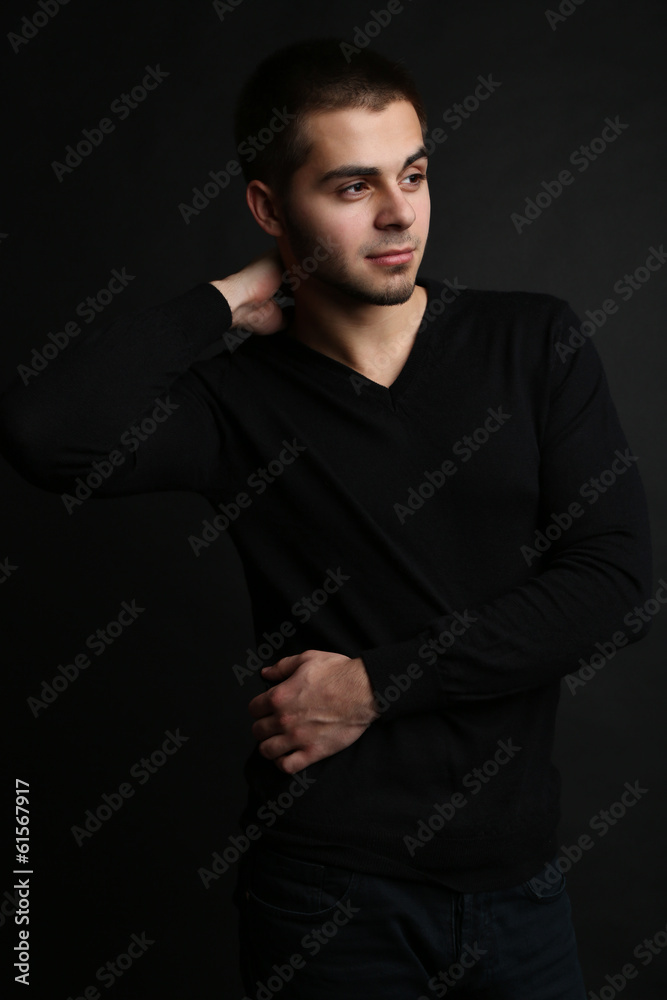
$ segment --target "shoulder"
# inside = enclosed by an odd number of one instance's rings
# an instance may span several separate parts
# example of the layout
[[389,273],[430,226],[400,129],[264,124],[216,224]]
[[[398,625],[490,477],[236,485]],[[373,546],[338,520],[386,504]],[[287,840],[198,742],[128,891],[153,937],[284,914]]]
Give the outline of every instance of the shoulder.
[[579,320],[568,301],[550,293],[519,290],[497,290],[472,288],[461,285],[457,279],[441,281],[423,278],[429,294],[422,325],[432,325],[443,337],[460,339],[461,344],[473,345],[491,341],[518,344],[550,354],[570,325],[578,326]]
[[500,290],[471,288],[460,283],[457,278],[441,280],[424,277],[423,281],[429,293],[427,309],[434,317],[449,311],[460,319],[471,321],[478,317],[488,320],[493,319],[500,323],[545,321],[549,322],[557,319],[570,310],[569,303],[564,299],[549,293],[518,290]]

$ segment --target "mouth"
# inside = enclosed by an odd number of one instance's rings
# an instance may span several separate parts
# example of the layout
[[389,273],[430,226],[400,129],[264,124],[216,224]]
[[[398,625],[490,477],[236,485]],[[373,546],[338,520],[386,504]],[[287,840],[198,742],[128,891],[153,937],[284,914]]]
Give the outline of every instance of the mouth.
[[391,250],[379,255],[370,255],[366,258],[377,264],[385,265],[396,265],[406,263],[413,259],[413,248],[407,248]]

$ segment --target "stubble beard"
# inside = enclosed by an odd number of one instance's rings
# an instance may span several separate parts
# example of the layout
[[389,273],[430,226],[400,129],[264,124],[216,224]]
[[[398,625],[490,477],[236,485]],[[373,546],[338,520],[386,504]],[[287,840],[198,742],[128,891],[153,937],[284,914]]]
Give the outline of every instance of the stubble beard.
[[[409,300],[415,288],[416,278],[405,273],[411,268],[412,262],[395,265],[387,270],[384,287],[379,288],[371,282],[370,276],[366,281],[361,275],[352,273],[339,249],[335,247],[323,261],[318,261],[317,269],[309,275],[308,280],[318,280],[357,301],[373,305],[388,306],[401,304]],[[299,262],[313,256],[314,250],[323,243],[288,215],[287,209],[284,215],[284,224],[292,251]]]

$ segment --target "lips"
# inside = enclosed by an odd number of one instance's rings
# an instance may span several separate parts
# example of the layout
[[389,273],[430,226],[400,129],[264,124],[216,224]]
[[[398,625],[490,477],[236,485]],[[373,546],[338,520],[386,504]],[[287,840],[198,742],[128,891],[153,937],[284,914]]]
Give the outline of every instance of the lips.
[[407,248],[395,249],[390,249],[381,253],[373,255],[367,255],[372,258],[383,257],[399,254],[403,254],[408,253],[413,251],[415,249],[412,247],[405,247]]
[[378,267],[383,268],[392,268],[401,266],[409,263],[413,260],[414,252],[414,248],[401,249],[393,248],[378,255],[367,256],[366,258],[372,262]]

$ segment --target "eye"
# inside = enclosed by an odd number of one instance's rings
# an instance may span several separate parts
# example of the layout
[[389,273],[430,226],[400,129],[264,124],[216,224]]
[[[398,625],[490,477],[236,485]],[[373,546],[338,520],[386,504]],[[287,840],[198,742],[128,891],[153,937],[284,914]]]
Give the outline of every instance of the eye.
[[[350,192],[354,194],[361,193],[358,189],[364,186],[367,183],[364,181],[357,181],[340,190],[341,195]],[[425,174],[418,172],[406,176],[405,180],[412,182],[414,187],[419,187],[422,181],[426,180]]]
[[[346,191],[350,191],[354,188],[357,188],[362,185],[366,183],[361,181],[359,182],[355,182],[352,184],[342,189],[341,193],[348,192]],[[355,193],[360,193],[358,192],[352,192]]]

